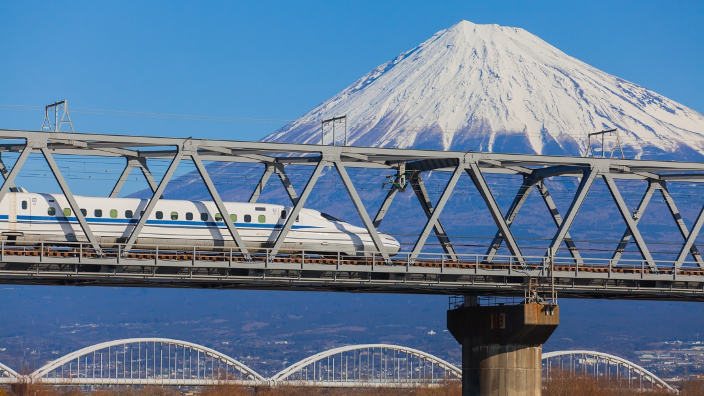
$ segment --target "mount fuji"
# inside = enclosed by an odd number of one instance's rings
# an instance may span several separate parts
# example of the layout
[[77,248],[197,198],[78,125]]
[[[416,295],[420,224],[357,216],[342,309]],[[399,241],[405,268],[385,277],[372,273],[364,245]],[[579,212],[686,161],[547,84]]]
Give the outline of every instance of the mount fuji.
[[416,47],[379,66],[331,98],[263,139],[269,141],[317,144],[321,142],[321,120],[346,114],[349,134],[348,144],[362,146],[573,155],[584,155],[588,148],[587,133],[617,127],[624,151],[632,158],[663,158],[672,157],[702,160],[704,156],[704,115],[641,86],[601,71],[561,51],[523,29],[493,25],[480,25],[463,20],[450,28],[440,31]]

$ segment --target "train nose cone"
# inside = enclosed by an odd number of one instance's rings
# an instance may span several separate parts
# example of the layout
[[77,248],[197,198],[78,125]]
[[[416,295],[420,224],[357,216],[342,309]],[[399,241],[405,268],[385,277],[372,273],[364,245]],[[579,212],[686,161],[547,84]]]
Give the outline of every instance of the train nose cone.
[[389,248],[389,254],[393,255],[398,253],[400,249],[400,243],[394,238],[384,233],[382,237],[384,245],[388,248]]

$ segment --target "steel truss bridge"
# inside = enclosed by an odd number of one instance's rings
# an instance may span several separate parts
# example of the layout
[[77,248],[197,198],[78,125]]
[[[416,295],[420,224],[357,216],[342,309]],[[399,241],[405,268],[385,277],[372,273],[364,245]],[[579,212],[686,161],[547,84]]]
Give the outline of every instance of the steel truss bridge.
[[[247,288],[459,294],[522,295],[529,279],[534,279],[543,291],[554,290],[560,295],[576,297],[704,300],[704,261],[694,243],[704,223],[704,208],[690,228],[685,224],[667,186],[671,182],[703,183],[704,163],[631,160],[619,159],[349,147],[196,139],[0,130],[0,153],[17,153],[13,168],[0,167],[5,180],[0,188],[0,200],[15,186],[15,180],[31,153],[41,153],[83,230],[75,243],[21,243],[5,240],[0,244],[0,283],[226,288]],[[241,162],[261,164],[263,172],[248,201],[255,203],[272,175],[279,177],[292,203],[290,214],[264,250],[247,250],[234,223],[226,221],[227,237],[237,247],[209,249],[193,246],[154,246],[149,249],[134,249],[135,242],[181,162],[192,161],[219,213],[228,213],[204,162]],[[85,219],[54,156],[124,158],[125,166],[109,196],[116,197],[133,168],[140,169],[152,190],[152,197],[121,243],[102,243]],[[335,168],[376,248],[365,257],[281,251],[282,245],[297,216],[306,203],[326,167]],[[460,178],[467,175],[499,231],[483,254],[460,254],[439,219]],[[599,204],[616,206],[625,224],[623,236],[610,258],[585,257],[578,249],[569,230],[589,190],[601,178],[613,199]],[[405,183],[411,185],[427,218],[410,251],[391,256],[383,246],[377,229]],[[532,189],[537,190],[557,228],[543,256],[524,255],[510,227]],[[637,225],[655,192],[662,195],[683,239],[676,259],[668,261],[655,260]],[[397,173],[385,199],[374,213],[365,206],[347,170],[360,168]],[[521,175],[523,182],[507,212],[503,214],[485,177],[492,174]],[[560,214],[545,181],[558,176],[580,181],[567,212]],[[634,214],[628,208],[615,181],[621,180],[641,181],[646,191]],[[449,180],[436,202],[431,199],[422,177],[431,171],[449,174]],[[309,166],[312,170],[303,191],[296,191],[286,173],[290,166]],[[148,160],[169,160],[165,175],[157,182],[148,168]],[[424,249],[432,232],[444,250],[434,254]],[[632,242],[637,246],[641,259],[624,259],[624,248]],[[503,245],[510,254],[499,255]]]
[[[162,338],[134,338],[104,342],[75,351],[48,363],[28,375],[22,375],[0,363],[0,384],[23,383],[37,383],[57,385],[91,386],[142,385],[184,386],[232,385],[257,386],[376,387],[401,387],[434,386],[461,379],[461,369],[436,356],[408,347],[385,344],[371,344],[353,345],[330,349],[300,360],[268,378],[229,356],[204,346],[184,341]],[[677,392],[675,388],[640,366],[615,356],[591,351],[557,351],[543,354],[543,359],[548,381],[554,368],[560,368],[566,372],[597,376],[631,388],[642,389],[658,387]]]

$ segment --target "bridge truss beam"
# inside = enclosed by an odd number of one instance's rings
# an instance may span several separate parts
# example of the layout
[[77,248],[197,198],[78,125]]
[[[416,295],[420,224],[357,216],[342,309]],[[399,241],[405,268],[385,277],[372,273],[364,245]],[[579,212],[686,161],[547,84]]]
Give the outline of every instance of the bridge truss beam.
[[[466,294],[474,290],[491,290],[491,294],[518,294],[526,277],[555,280],[557,289],[580,296],[631,295],[635,298],[649,298],[701,299],[704,288],[704,263],[694,243],[704,222],[704,205],[691,229],[684,223],[665,183],[672,182],[704,183],[704,163],[507,154],[307,145],[261,142],[28,131],[0,130],[0,154],[16,153],[17,158],[11,170],[0,171],[5,179],[0,188],[0,200],[16,185],[16,178],[32,152],[43,155],[83,230],[84,238],[77,241],[78,251],[61,258],[61,264],[37,246],[35,256],[17,256],[11,247],[3,244],[0,282],[130,284],[206,287],[292,287]],[[255,203],[272,175],[277,174],[293,206],[270,247],[254,254],[245,247],[234,224],[225,219],[227,231],[236,248],[219,252],[228,264],[224,267],[201,259],[197,248],[170,261],[157,252],[146,258],[132,255],[131,250],[183,157],[192,159],[219,211],[224,212],[224,204],[207,171],[206,162],[262,164],[263,174],[248,199]],[[103,251],[108,247],[99,243],[82,213],[53,157],[92,156],[126,159],[125,166],[109,195],[116,197],[132,169],[140,168],[153,193],[123,244],[117,244],[117,253]],[[364,258],[336,258],[334,268],[314,261],[295,261],[283,242],[326,167],[334,167],[375,246]],[[410,181],[427,219],[411,251],[390,258],[379,238],[378,228],[391,207],[402,186],[392,186],[372,219],[347,170],[364,169],[413,175]],[[578,251],[570,229],[594,181],[603,179],[627,228],[610,259],[586,257]],[[457,194],[455,187],[466,172],[498,230],[484,255],[460,255],[442,223],[445,204]],[[655,189],[660,192],[684,240],[676,261],[655,261],[637,226]],[[510,227],[533,187],[537,188],[557,229],[544,255],[536,257],[524,254]],[[495,199],[489,174],[517,175],[525,180],[505,214]],[[560,215],[545,182],[552,177],[575,178],[580,181],[567,213]],[[649,186],[634,216],[618,190],[619,179],[641,181]],[[435,203],[423,184],[423,172],[449,173],[449,181]],[[313,170],[300,194],[294,187],[286,170],[291,166],[310,166]],[[69,268],[90,262],[101,265],[101,273],[74,273],[70,279],[56,268]],[[157,184],[147,164],[158,160],[171,162],[163,177]],[[443,253],[430,253],[424,245],[431,232],[439,239]],[[633,240],[643,259],[627,260],[622,257],[624,249]],[[152,262],[149,273],[137,280],[135,270],[146,261]],[[158,270],[164,264],[181,271],[172,276]],[[569,265],[559,254],[564,242],[571,257]],[[498,255],[502,243],[506,244],[511,255]],[[294,252],[296,257],[306,258],[306,252]],[[686,261],[690,253],[695,261]]]

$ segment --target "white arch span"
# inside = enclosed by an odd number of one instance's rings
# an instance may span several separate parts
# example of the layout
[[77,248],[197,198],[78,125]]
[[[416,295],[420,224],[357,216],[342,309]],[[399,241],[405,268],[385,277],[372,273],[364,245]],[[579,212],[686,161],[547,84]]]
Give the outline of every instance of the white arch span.
[[422,358],[435,364],[461,379],[462,374],[461,369],[440,358],[425,352],[412,348],[403,346],[388,344],[359,344],[340,347],[327,350],[305,358],[275,374],[271,379],[274,383],[284,381],[290,376],[300,370],[309,365],[331,356],[346,352],[368,349],[388,349],[410,354],[417,357]]
[[0,363],[0,383],[15,383],[23,377],[18,373],[4,364]]
[[165,338],[129,338],[110,341],[97,344],[80,349],[50,362],[31,373],[28,377],[34,381],[41,380],[42,377],[65,364],[90,353],[103,349],[115,346],[137,343],[165,343],[193,349],[217,358],[234,367],[241,373],[252,377],[259,382],[264,382],[267,380],[258,373],[244,364],[228,356],[213,349],[197,344],[185,341]]
[[595,351],[585,350],[566,350],[564,351],[556,351],[543,353],[542,358],[544,360],[556,357],[573,355],[574,356],[585,356],[599,358],[614,363],[622,364],[653,383],[657,384],[674,393],[679,394],[678,390],[651,372],[639,365],[630,361],[614,355]]

